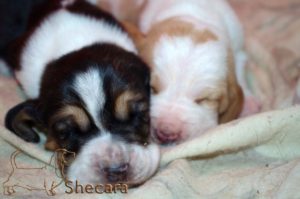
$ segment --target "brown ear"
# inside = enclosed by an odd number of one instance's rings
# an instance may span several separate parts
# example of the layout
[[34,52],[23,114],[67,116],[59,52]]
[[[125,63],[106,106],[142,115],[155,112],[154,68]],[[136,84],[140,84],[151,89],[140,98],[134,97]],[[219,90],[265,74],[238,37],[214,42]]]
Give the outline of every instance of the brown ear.
[[219,106],[219,123],[224,123],[228,122],[237,118],[242,110],[243,107],[244,97],[242,90],[237,81],[235,73],[235,68],[232,54],[230,52],[229,54],[228,62],[228,66],[229,72],[228,70],[227,86],[225,95],[221,98]]
[[122,24],[125,29],[129,35],[133,40],[135,44],[139,51],[140,51],[140,47],[144,44],[145,36],[138,28],[137,26],[132,23],[127,21],[123,21]]

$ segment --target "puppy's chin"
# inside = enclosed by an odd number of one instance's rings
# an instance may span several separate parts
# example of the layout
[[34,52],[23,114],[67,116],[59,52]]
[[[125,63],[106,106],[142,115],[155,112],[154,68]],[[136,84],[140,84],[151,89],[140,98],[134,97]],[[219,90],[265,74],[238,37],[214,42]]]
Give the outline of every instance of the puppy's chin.
[[117,141],[107,134],[95,138],[82,147],[81,151],[77,154],[76,158],[68,170],[68,180],[73,182],[77,181],[86,184],[109,183],[113,184],[118,183],[124,183],[130,186],[138,185],[144,182],[156,172],[160,158],[160,154],[158,146],[153,144],[150,144],[146,146],[135,144],[126,143],[123,141]]

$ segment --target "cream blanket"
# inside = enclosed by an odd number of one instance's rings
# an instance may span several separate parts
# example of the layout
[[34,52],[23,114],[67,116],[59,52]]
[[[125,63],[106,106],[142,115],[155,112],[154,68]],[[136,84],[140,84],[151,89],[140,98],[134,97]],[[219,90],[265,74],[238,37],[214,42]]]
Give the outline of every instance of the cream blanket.
[[[65,194],[66,188],[56,174],[54,167],[50,166],[52,154],[43,149],[43,143],[36,145],[24,142],[6,130],[3,126],[3,119],[7,110],[22,100],[15,83],[11,78],[0,76],[0,198],[111,198],[148,199],[217,198],[296,198],[300,198],[300,106],[294,105],[300,102],[300,71],[299,64],[300,40],[299,36],[300,26],[299,18],[300,8],[299,1],[295,0],[282,1],[278,0],[265,1],[261,0],[230,0],[245,25],[247,37],[247,49],[249,56],[249,60],[246,77],[250,88],[256,97],[262,104],[262,113],[240,119],[213,129],[198,138],[172,148],[162,150],[162,158],[159,170],[153,177],[142,186],[132,189],[126,194],[119,193],[96,194]],[[18,148],[22,152],[15,152]]]

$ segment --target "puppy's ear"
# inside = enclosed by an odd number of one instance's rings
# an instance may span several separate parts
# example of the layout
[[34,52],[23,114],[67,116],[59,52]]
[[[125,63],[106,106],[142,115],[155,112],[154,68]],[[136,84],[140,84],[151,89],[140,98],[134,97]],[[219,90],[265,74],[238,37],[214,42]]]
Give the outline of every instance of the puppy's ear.
[[37,100],[28,100],[10,109],[6,115],[5,120],[5,126],[11,131],[26,141],[35,143],[39,142],[39,137],[34,128],[41,128],[42,124],[38,113],[36,109],[36,106],[38,102]]
[[232,86],[228,86],[228,90],[227,88],[228,93],[227,96],[222,98],[221,101],[219,108],[219,123],[225,123],[235,119],[238,117],[242,109],[243,105],[243,94],[241,90],[239,85],[236,85]]
[[228,64],[228,70],[227,86],[225,95],[223,95],[220,101],[219,108],[219,123],[225,123],[237,118],[242,110],[243,107],[244,97],[242,90],[237,81],[235,73],[235,68],[232,53],[229,53]]
[[145,35],[139,30],[137,26],[130,22],[126,21],[122,21],[122,24],[124,28],[127,32],[131,38],[134,42],[138,50],[140,50],[140,47],[143,46],[145,39]]

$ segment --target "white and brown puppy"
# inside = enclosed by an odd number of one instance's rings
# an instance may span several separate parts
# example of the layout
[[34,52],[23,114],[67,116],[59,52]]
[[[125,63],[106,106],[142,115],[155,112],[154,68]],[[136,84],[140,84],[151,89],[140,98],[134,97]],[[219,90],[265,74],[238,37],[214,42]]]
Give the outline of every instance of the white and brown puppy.
[[39,12],[35,12],[26,33],[12,45],[10,53],[10,61],[17,79],[28,96],[29,100],[16,106],[9,111],[6,117],[6,126],[16,134],[27,141],[38,142],[39,138],[36,129],[42,129],[47,131],[48,137],[46,148],[53,150],[61,148],[77,153],[75,160],[71,162],[67,171],[69,180],[73,181],[77,180],[81,183],[127,183],[132,186],[141,183],[148,179],[157,169],[159,160],[159,151],[156,145],[148,143],[150,137],[149,114],[150,87],[149,83],[150,75],[149,68],[136,54],[136,50],[132,41],[119,23],[110,15],[82,0],[52,0],[39,8]]
[[242,51],[243,41],[242,30],[238,20],[230,6],[224,0],[163,0],[149,0],[146,5],[140,17],[139,27],[145,36],[139,35],[137,31],[128,26],[134,36],[141,56],[151,67],[152,72],[151,77],[152,94],[151,109],[152,137],[161,143],[179,143],[200,135],[217,124],[227,122],[234,119],[240,114],[243,104],[243,93],[237,81],[235,65],[243,62],[244,56]]

